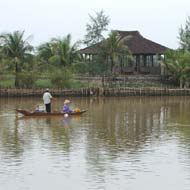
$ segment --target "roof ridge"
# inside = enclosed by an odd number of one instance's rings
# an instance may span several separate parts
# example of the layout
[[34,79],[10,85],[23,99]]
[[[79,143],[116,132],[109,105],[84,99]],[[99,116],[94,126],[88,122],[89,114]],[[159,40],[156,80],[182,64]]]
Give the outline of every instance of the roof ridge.
[[124,36],[122,37],[130,35],[134,37],[143,37],[138,30],[130,31],[114,30],[117,32],[122,36]]

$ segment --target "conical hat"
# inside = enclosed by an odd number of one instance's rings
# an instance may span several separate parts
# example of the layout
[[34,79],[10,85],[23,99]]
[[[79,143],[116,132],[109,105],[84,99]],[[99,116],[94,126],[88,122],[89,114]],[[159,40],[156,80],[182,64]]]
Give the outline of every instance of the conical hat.
[[69,104],[70,102],[70,100],[66,99],[64,102],[64,104]]

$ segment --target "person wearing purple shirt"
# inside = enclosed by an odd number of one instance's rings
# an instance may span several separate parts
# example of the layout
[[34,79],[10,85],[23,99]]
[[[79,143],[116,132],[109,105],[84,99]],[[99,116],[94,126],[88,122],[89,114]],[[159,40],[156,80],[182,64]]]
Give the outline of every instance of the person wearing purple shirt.
[[64,113],[68,113],[73,111],[71,109],[70,111],[69,105],[70,101],[69,100],[65,100],[64,103],[62,112],[63,111]]

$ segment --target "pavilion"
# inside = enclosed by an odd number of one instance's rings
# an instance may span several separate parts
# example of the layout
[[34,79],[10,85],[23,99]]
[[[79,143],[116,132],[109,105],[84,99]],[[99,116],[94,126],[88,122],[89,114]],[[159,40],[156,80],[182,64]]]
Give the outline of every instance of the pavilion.
[[[119,72],[121,74],[147,74],[160,75],[162,71],[160,58],[163,57],[165,53],[169,48],[166,47],[150,40],[145,38],[137,31],[122,31],[116,30],[121,37],[122,38],[129,36],[128,40],[124,41],[125,45],[127,45],[132,54],[133,58],[133,60],[131,61],[127,61],[126,57],[117,65],[120,65]],[[93,57],[99,54],[100,54],[103,41],[94,45],[84,48],[79,51],[85,61],[89,61],[93,60]],[[114,70],[118,72],[117,68]]]

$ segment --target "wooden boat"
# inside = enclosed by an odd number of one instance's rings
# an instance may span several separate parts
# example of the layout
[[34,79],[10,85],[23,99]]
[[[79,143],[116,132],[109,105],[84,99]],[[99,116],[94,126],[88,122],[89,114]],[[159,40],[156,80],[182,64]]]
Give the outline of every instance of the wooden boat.
[[87,111],[88,110],[82,110],[79,112],[69,112],[71,113],[57,112],[56,111],[49,113],[45,112],[41,112],[31,111],[21,109],[17,109],[16,111],[24,115],[25,116],[64,116],[66,114],[73,116],[75,115],[77,116],[81,115]]

